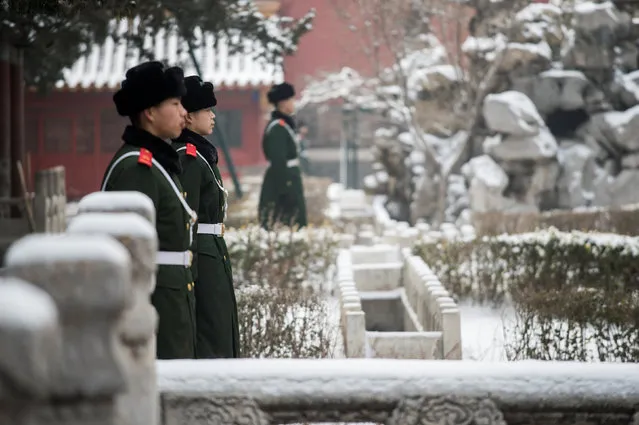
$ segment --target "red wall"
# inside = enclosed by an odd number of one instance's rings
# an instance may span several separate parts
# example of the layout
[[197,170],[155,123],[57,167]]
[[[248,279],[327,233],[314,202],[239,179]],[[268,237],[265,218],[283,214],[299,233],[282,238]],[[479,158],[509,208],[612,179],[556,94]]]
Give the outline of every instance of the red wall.
[[[32,174],[37,170],[57,165],[65,166],[67,174],[67,194],[70,199],[77,198],[98,189],[104,172],[115,151],[121,144],[121,134],[128,120],[117,116],[112,100],[112,92],[70,92],[66,91],[41,95],[31,92],[26,94],[25,104],[26,142]],[[242,147],[230,150],[235,165],[239,167],[259,163],[262,159],[260,137],[263,126],[263,118],[259,112],[259,98],[256,91],[248,90],[220,90],[217,94],[220,110],[231,109],[240,109],[242,113]],[[220,152],[222,172],[225,166],[222,152]]]
[[[370,37],[362,36],[348,28],[351,24],[361,29],[365,17],[355,8],[353,0],[282,0],[281,14],[299,18],[312,8],[316,8],[316,16],[313,23],[313,29],[301,38],[298,50],[294,56],[285,58],[285,69],[287,81],[293,82],[299,93],[309,79],[321,78],[323,74],[338,71],[344,67],[351,67],[364,76],[374,76],[376,66],[389,66],[393,62],[391,53],[382,47],[378,59],[366,54],[364,46],[370,43]],[[451,52],[457,53],[456,40],[460,46],[467,36],[467,23],[474,12],[470,7],[448,5],[449,11],[446,15],[446,24],[431,20],[432,30]],[[335,7],[336,3],[340,6],[339,10]]]
[[374,76],[375,61],[365,54],[359,37],[348,28],[351,23],[357,24],[358,15],[356,11],[352,13],[352,18],[344,18],[334,6],[337,2],[341,2],[345,5],[352,4],[351,0],[283,0],[280,14],[300,18],[312,8],[316,8],[316,16],[313,22],[313,29],[301,38],[297,51],[294,56],[286,57],[285,62],[286,78],[296,86],[297,90],[301,91],[309,78],[321,78],[324,73],[329,73],[338,71],[344,67],[350,67],[367,76]]

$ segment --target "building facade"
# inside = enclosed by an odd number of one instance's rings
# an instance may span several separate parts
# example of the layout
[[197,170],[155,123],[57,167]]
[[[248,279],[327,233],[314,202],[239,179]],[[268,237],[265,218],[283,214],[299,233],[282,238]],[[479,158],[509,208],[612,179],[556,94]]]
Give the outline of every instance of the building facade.
[[[338,2],[355,3],[348,0],[253,0],[266,15],[274,13],[299,18],[314,7],[316,14],[312,31],[302,37],[296,55],[285,58],[283,70],[254,60],[249,56],[230,53],[227,40],[215,40],[211,34],[197,34],[200,47],[194,52],[201,69],[202,77],[215,85],[218,104],[219,125],[226,137],[234,164],[241,172],[263,167],[265,162],[261,149],[261,136],[270,107],[265,100],[265,93],[271,85],[285,79],[293,83],[299,93],[309,80],[349,67],[366,76],[374,76],[377,63],[362,49],[361,40],[351,27],[359,21],[356,13],[346,18],[344,8],[337,7]],[[25,110],[27,161],[32,171],[54,165],[65,165],[67,172],[67,192],[71,200],[98,189],[106,165],[121,142],[121,134],[128,120],[116,114],[112,99],[127,69],[143,60],[136,48],[109,38],[103,44],[93,46],[88,54],[64,72],[64,77],[50,94],[41,95],[29,90],[25,97]],[[186,76],[196,73],[185,48],[179,49],[177,35],[161,32],[152,37],[146,36],[145,47],[153,51],[152,58],[170,63],[185,63]],[[328,134],[314,139],[337,139],[341,130],[341,119],[338,111],[313,120],[312,132],[321,127]],[[136,30],[136,20],[114,22],[120,32]],[[391,56],[381,56],[385,65],[390,64]],[[221,170],[225,171],[225,160],[221,158]]]
[[[54,90],[44,95],[29,89],[25,96],[25,141],[29,168],[33,171],[55,165],[64,165],[67,172],[67,194],[71,200],[98,189],[105,169],[116,150],[122,145],[121,135],[129,120],[117,115],[112,98],[124,77],[127,69],[144,60],[136,47],[126,45],[125,41],[117,42],[108,37],[103,44],[92,46],[91,51],[63,73],[64,78],[58,82]],[[213,82],[218,100],[218,123],[229,147],[233,162],[240,169],[264,163],[261,147],[261,134],[269,107],[264,100],[266,92],[271,85],[284,80],[281,68],[255,60],[246,55],[231,53],[227,40],[214,40],[213,35],[197,33],[196,48],[194,52],[203,79]],[[174,34],[162,31],[153,37],[148,36],[144,46],[152,52],[152,58],[172,64],[178,63],[191,64],[184,67],[186,76],[197,74],[191,60],[185,49],[178,49],[179,38]],[[118,31],[129,31],[136,28],[136,20],[124,20],[112,23],[118,26]],[[220,153],[221,169],[225,173],[226,160]]]

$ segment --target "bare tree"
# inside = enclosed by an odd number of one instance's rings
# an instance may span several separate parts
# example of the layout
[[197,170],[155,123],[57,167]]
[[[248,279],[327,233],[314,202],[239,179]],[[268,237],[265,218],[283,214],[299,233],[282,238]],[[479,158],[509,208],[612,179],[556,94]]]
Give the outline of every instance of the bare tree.
[[[438,188],[436,221],[443,221],[447,188],[446,182],[454,164],[459,161],[440,156],[427,133],[434,132],[444,135],[450,135],[450,131],[462,130],[468,103],[466,76],[464,70],[464,56],[461,50],[461,44],[467,31],[469,10],[457,3],[446,0],[350,0],[346,2],[340,1],[341,16],[349,25],[358,43],[357,48],[365,53],[371,62],[379,85],[397,87],[399,92],[389,96],[381,96],[379,100],[389,109],[400,110],[403,121],[400,125],[412,134],[418,148],[425,153],[427,171],[437,183]],[[457,83],[439,92],[428,94],[428,101],[416,94],[410,84],[415,72],[415,62],[420,54],[434,65],[444,62],[450,65]],[[441,57],[426,58],[424,48],[433,47],[433,52]],[[432,45],[433,35],[439,41]]]
[[[513,24],[512,11],[527,4],[527,0],[506,0],[496,3],[489,0],[472,0],[465,2],[450,0],[341,0],[341,16],[352,28],[360,50],[364,51],[373,63],[379,86],[397,86],[398,95],[379,99],[390,109],[401,110],[405,128],[412,134],[418,148],[424,153],[426,171],[429,177],[425,189],[433,192],[431,198],[436,205],[432,220],[438,223],[444,222],[449,176],[476,153],[474,142],[482,125],[482,106],[485,96],[494,91],[502,78],[501,69],[508,52],[504,47],[488,59],[470,64],[461,46],[468,34],[489,38],[499,32],[504,45],[510,41]],[[434,36],[439,43],[431,55],[443,54],[443,61],[454,74],[453,83],[436,89],[426,87],[416,94],[410,83],[415,79],[416,69],[410,65],[412,60],[419,60],[422,67],[439,65],[436,61],[428,65],[424,48]],[[448,138],[456,133],[454,149],[448,149],[446,155],[439,154],[432,141],[442,141],[433,135]],[[490,33],[480,33],[488,28]]]

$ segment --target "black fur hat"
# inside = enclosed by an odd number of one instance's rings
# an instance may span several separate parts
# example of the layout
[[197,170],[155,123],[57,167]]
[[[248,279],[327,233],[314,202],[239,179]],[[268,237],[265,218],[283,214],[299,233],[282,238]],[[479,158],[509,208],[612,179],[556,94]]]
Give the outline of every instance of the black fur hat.
[[169,98],[185,96],[186,92],[183,70],[178,67],[167,68],[159,61],[150,61],[138,65],[128,70],[119,90],[114,94],[113,98],[118,114],[122,116],[132,116],[146,109],[159,104]]
[[203,81],[199,76],[189,76],[184,80],[187,91],[186,95],[182,97],[182,104],[187,111],[188,112],[193,112],[213,107],[217,105],[217,101],[214,92],[214,87],[212,83]]
[[294,86],[288,83],[284,82],[280,84],[273,85],[267,94],[267,98],[269,102],[274,105],[281,101],[289,99],[295,96],[295,91]]

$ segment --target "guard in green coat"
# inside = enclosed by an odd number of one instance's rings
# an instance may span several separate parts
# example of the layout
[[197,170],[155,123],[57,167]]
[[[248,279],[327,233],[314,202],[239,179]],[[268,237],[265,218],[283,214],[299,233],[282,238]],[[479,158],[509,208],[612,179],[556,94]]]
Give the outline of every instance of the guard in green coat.
[[263,152],[270,164],[265,174],[261,190],[258,209],[258,215],[262,227],[268,230],[276,223],[300,228],[307,225],[307,214],[300,165],[298,139],[295,133],[295,123],[293,119],[295,90],[293,86],[285,82],[271,88],[267,94],[268,100],[275,107],[263,136]]
[[119,115],[130,117],[132,125],[127,126],[122,137],[124,143],[108,166],[102,184],[102,191],[139,191],[150,197],[154,204],[156,212],[156,228],[159,240],[158,264],[155,287],[151,300],[158,313],[159,319],[157,334],[157,359],[195,358],[195,296],[191,272],[192,254],[189,250],[193,238],[191,233],[198,215],[187,205],[178,176],[182,172],[179,157],[170,143],[171,138],[178,137],[184,127],[186,113],[179,99],[186,93],[182,68],[175,67],[166,69],[160,62],[147,62],[130,69],[118,92],[113,97]]
[[201,81],[199,76],[190,76],[185,79],[187,94],[182,97],[182,104],[188,113],[186,117],[186,127],[179,138],[175,139],[173,144],[180,156],[183,172],[181,179],[190,207],[198,213],[199,220],[196,229],[197,235],[195,239],[193,249],[196,255],[192,270],[195,280],[195,295],[197,303],[197,358],[239,358],[239,336],[237,306],[234,290],[231,264],[224,238],[224,222],[227,206],[227,192],[223,185],[218,166],[218,156],[216,148],[204,137],[211,134],[215,124],[215,115],[212,109],[217,103],[212,83]]

